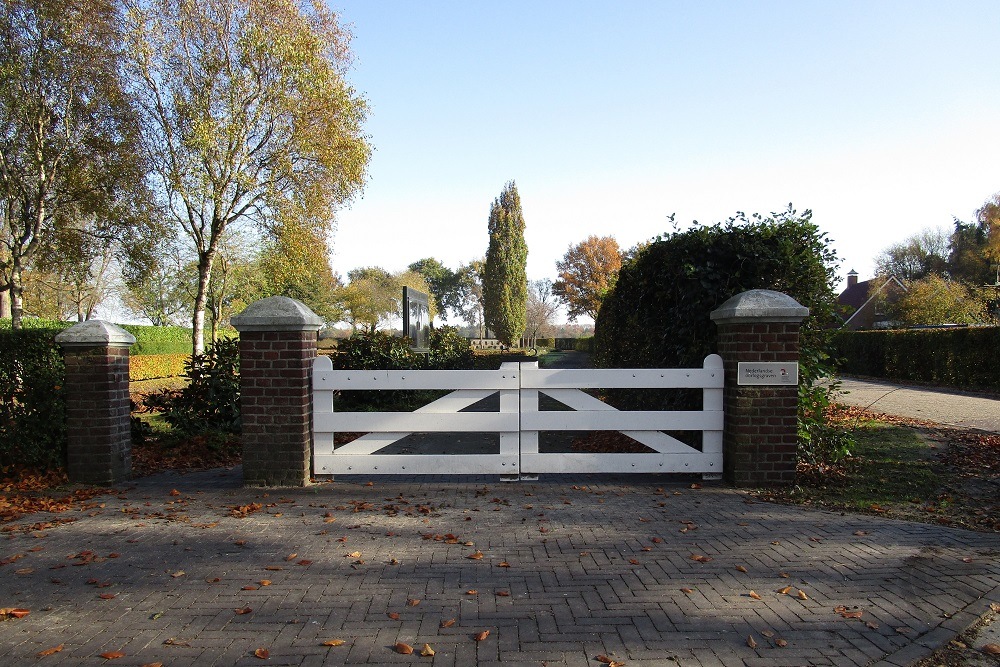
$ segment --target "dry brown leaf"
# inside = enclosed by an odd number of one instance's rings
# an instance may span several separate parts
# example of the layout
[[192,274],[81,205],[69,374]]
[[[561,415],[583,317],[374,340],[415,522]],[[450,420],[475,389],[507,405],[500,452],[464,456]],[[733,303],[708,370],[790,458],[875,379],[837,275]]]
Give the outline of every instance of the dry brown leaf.
[[757,643],[753,637],[752,635],[748,635],[746,642],[748,647],[752,648],[753,649],[757,647]]
[[471,554],[466,556],[467,559],[477,560],[481,560],[483,558],[483,554],[480,550],[476,550],[475,552]]
[[403,642],[398,642],[394,645],[394,649],[398,654],[408,655],[413,653],[413,647]]
[[294,561],[298,554],[295,552],[292,553],[288,554],[284,559],[288,562]]
[[397,612],[388,612],[387,615],[391,620],[399,620],[400,616],[401,615]]
[[340,646],[346,643],[345,640],[339,639],[334,639],[332,640],[328,640],[322,643],[323,646],[328,646],[333,647]]
[[498,565],[498,567],[507,568],[511,567],[509,563],[506,561],[501,561]]
[[259,581],[259,585],[264,587],[269,586],[272,584],[271,580],[265,579],[263,579]]
[[173,578],[179,578],[185,576],[186,573],[183,571],[177,571],[169,575]]
[[470,589],[466,591],[466,595],[470,595],[470,596],[478,594],[478,590],[474,589]]
[[788,643],[786,640],[780,638],[775,640],[775,643],[777,646],[782,648],[787,647]]
[[233,611],[238,615],[244,615],[252,613],[252,608],[250,607],[246,607],[242,608],[238,608]]
[[990,643],[983,646],[982,649],[983,653],[990,655],[1000,655],[1000,644]]
[[684,593],[688,595],[693,594],[694,590],[690,588],[681,588],[680,590]]
[[49,648],[39,652],[35,655],[38,657],[43,657],[55,654],[63,650],[65,644],[60,644],[60,645]]
[[639,565],[640,563],[641,562],[636,559],[632,558],[630,558],[629,561],[630,564],[635,565]]
[[116,594],[110,593],[103,593],[98,595],[98,597],[103,600],[108,600],[112,599],[116,597]]
[[777,591],[779,594],[786,595],[791,591],[793,587],[789,585],[782,588]]
[[743,573],[747,573],[748,571],[746,567],[742,565],[738,565],[734,568],[738,571]]
[[254,652],[254,656],[260,659],[265,660],[269,658],[269,653],[268,649],[264,648],[257,648]]
[[161,662],[155,662],[151,663],[146,663],[140,666],[143,667],[163,667],[163,663]]
[[453,626],[456,622],[456,618],[450,618],[452,619],[443,620],[439,623],[441,628],[448,628]]
[[775,633],[771,630],[770,629],[766,629],[761,631],[761,633],[764,637],[769,638],[773,637]]
[[120,651],[116,651],[112,652],[108,652],[102,653],[99,656],[107,660],[112,660],[121,658],[125,657],[125,653]]
[[779,575],[780,577],[785,578],[789,578],[790,576],[788,573],[784,572],[780,572]]
[[474,638],[477,642],[485,640],[490,634],[490,630],[484,630],[474,635]]
[[762,599],[760,595],[753,590],[750,590],[748,594],[750,598],[757,600],[761,600]]
[[603,654],[598,654],[600,655],[595,656],[595,660],[603,664],[607,665],[611,663],[612,659],[607,656]]
[[282,571],[284,567],[278,566],[266,566],[263,568],[267,571]]
[[420,651],[420,655],[426,657],[435,656],[435,651],[429,644],[425,643]]
[[407,601],[407,605],[411,607],[412,607],[416,606],[420,604],[420,600],[418,599],[408,599]]
[[878,629],[880,626],[877,622],[871,621],[869,621],[865,623],[867,627],[874,630]]
[[249,585],[242,587],[242,590],[247,591],[259,590],[257,589],[260,587],[253,585]]
[[796,597],[801,600],[807,600],[809,599],[807,595],[803,590],[799,589],[797,594]]
[[510,596],[510,592],[505,590],[501,590],[496,592],[496,596],[503,597],[508,597]]
[[349,553],[344,557],[355,558],[360,558],[363,554],[359,551],[355,551],[350,553]]

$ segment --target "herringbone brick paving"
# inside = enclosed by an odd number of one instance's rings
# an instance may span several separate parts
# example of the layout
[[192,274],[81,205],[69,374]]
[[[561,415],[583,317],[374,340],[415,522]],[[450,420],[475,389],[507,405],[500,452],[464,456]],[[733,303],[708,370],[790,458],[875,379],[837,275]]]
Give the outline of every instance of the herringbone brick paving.
[[[77,521],[41,531],[13,530],[0,539],[0,607],[29,608],[29,616],[0,622],[0,664],[99,665],[108,650],[126,654],[112,665],[220,665],[596,665],[599,654],[629,665],[906,665],[967,626],[987,601],[1000,601],[1000,535],[761,503],[743,492],[719,486],[700,488],[655,477],[555,477],[535,482],[504,483],[490,479],[346,479],[298,490],[244,490],[237,471],[149,477],[74,516]],[[414,646],[412,656],[393,651],[397,641]],[[835,608],[861,612],[861,618],[844,618]],[[433,657],[418,656],[425,642],[437,652]],[[61,651],[39,658],[38,652],[61,645]],[[36,515],[21,522],[22,526],[51,518]],[[253,656],[258,647],[270,652],[266,660]]]

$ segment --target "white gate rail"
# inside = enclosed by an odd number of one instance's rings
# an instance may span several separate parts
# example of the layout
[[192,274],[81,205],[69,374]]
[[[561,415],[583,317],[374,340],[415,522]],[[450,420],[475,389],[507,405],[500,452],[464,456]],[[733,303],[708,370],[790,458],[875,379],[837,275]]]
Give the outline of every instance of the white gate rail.
[[[723,379],[721,356],[709,355],[701,369],[538,369],[537,363],[506,363],[497,371],[334,371],[329,357],[317,357],[314,367],[314,472],[318,475],[353,474],[469,474],[532,475],[545,472],[687,472],[716,477],[722,474]],[[692,388],[704,391],[701,411],[618,411],[581,390],[589,388]],[[500,435],[499,454],[378,454],[379,450],[414,432],[494,432]],[[453,390],[447,395],[413,412],[334,412],[333,393],[352,390],[425,390]],[[652,449],[654,453],[539,453],[539,431],[619,431]],[[462,412],[458,411],[498,392],[500,396],[499,412]],[[703,440],[699,451],[662,431],[701,431]],[[569,407],[571,411],[539,411],[539,394],[545,394]],[[361,432],[367,435],[335,448],[334,432]]]

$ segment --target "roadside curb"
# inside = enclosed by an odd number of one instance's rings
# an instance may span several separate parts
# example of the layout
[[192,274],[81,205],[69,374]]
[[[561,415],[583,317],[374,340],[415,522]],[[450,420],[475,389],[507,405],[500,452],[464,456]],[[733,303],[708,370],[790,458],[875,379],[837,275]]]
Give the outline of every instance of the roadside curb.
[[989,614],[991,605],[1000,602],[1000,586],[996,586],[985,595],[941,623],[909,644],[871,664],[871,667],[909,667],[929,657],[936,651],[973,627]]

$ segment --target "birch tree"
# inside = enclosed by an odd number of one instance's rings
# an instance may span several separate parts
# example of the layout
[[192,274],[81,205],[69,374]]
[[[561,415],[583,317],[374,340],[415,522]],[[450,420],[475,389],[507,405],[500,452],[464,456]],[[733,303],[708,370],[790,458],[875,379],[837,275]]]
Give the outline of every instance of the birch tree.
[[362,187],[371,149],[361,127],[367,112],[366,102],[346,82],[350,35],[323,3],[294,0],[125,0],[130,3],[128,47],[133,90],[143,117],[145,150],[151,165],[155,189],[168,216],[189,236],[198,262],[198,282],[193,307],[193,347],[196,354],[202,353],[206,302],[220,240],[231,225],[247,225],[265,229],[280,220],[301,219],[325,232],[333,228],[335,208],[348,202]]

